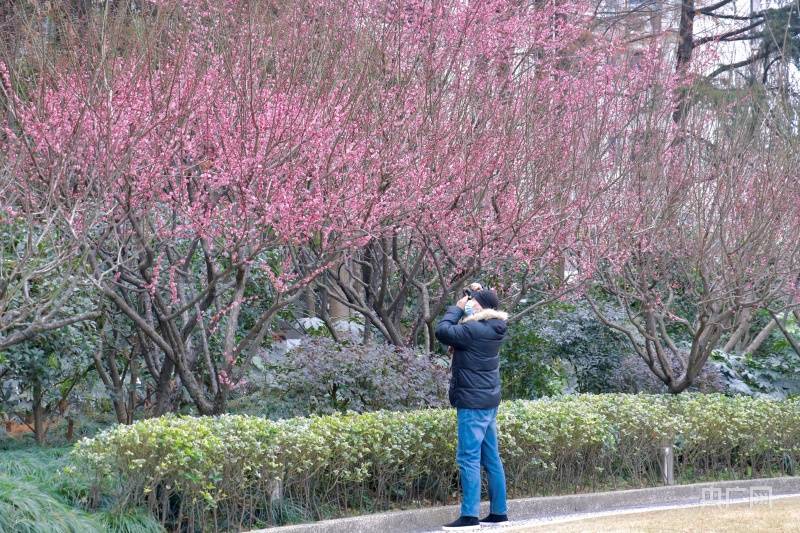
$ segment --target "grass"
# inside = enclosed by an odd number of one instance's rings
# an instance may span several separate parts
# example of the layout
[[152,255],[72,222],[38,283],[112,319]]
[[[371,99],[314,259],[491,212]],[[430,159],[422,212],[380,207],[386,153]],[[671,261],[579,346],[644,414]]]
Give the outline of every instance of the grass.
[[163,531],[160,525],[147,513],[139,511],[116,512],[110,509],[101,509],[96,512],[88,512],[82,509],[80,504],[87,497],[88,485],[79,477],[65,474],[62,469],[68,462],[69,447],[48,448],[42,447],[15,448],[9,445],[4,451],[0,451],[0,531],[24,533],[92,533],[96,532],[133,533],[154,533]]
[[574,533],[578,532],[607,533],[655,533],[672,532],[723,533],[800,532],[800,497],[773,500],[772,505],[760,504],[751,506],[747,503],[722,506],[708,506],[645,512],[620,515],[605,516],[567,522],[546,524],[512,530],[528,533]]
[[4,531],[24,533],[35,533],[48,531],[69,532],[97,532],[102,531],[100,524],[91,518],[85,513],[71,507],[58,498],[44,491],[35,485],[5,476],[0,476],[0,531]]

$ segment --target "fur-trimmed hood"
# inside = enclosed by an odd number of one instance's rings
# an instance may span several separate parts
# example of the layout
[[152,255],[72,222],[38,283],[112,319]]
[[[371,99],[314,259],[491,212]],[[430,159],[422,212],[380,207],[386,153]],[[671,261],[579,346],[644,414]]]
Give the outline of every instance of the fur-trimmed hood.
[[480,311],[464,318],[462,321],[462,323],[473,321],[482,321],[494,319],[499,319],[507,322],[509,316],[508,313],[494,309],[487,308]]

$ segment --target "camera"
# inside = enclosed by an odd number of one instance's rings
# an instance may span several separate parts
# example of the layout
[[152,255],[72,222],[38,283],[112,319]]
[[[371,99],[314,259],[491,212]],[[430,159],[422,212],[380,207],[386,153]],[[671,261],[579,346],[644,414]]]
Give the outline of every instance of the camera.
[[483,289],[482,285],[476,282],[472,282],[468,287],[463,288],[463,295],[467,297],[468,299],[472,299],[472,294],[479,291]]

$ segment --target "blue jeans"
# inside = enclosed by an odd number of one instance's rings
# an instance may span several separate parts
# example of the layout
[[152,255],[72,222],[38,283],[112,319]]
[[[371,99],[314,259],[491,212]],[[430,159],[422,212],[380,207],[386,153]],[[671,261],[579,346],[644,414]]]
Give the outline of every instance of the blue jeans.
[[456,459],[459,466],[462,491],[461,516],[478,517],[479,511],[481,484],[481,465],[488,472],[488,489],[490,500],[490,513],[499,514],[506,514],[506,486],[503,466],[499,454],[496,423],[497,408],[489,409],[474,409],[458,408],[457,413],[457,423],[458,441]]

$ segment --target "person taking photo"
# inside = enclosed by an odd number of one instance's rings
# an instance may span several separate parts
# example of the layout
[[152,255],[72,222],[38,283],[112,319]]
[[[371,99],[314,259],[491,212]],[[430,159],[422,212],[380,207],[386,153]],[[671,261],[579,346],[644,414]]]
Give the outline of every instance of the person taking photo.
[[[443,530],[476,530],[482,525],[508,525],[506,502],[506,487],[504,470],[499,452],[496,422],[497,407],[500,401],[499,350],[506,334],[508,314],[498,309],[499,301],[495,292],[487,289],[475,290],[465,289],[465,295],[454,306],[450,306],[437,326],[435,333],[438,340],[453,349],[449,395],[449,401],[457,411],[457,445],[456,460],[459,467],[462,496],[460,518],[443,526]],[[479,520],[481,477],[481,466],[487,471],[490,502],[489,515]]]

